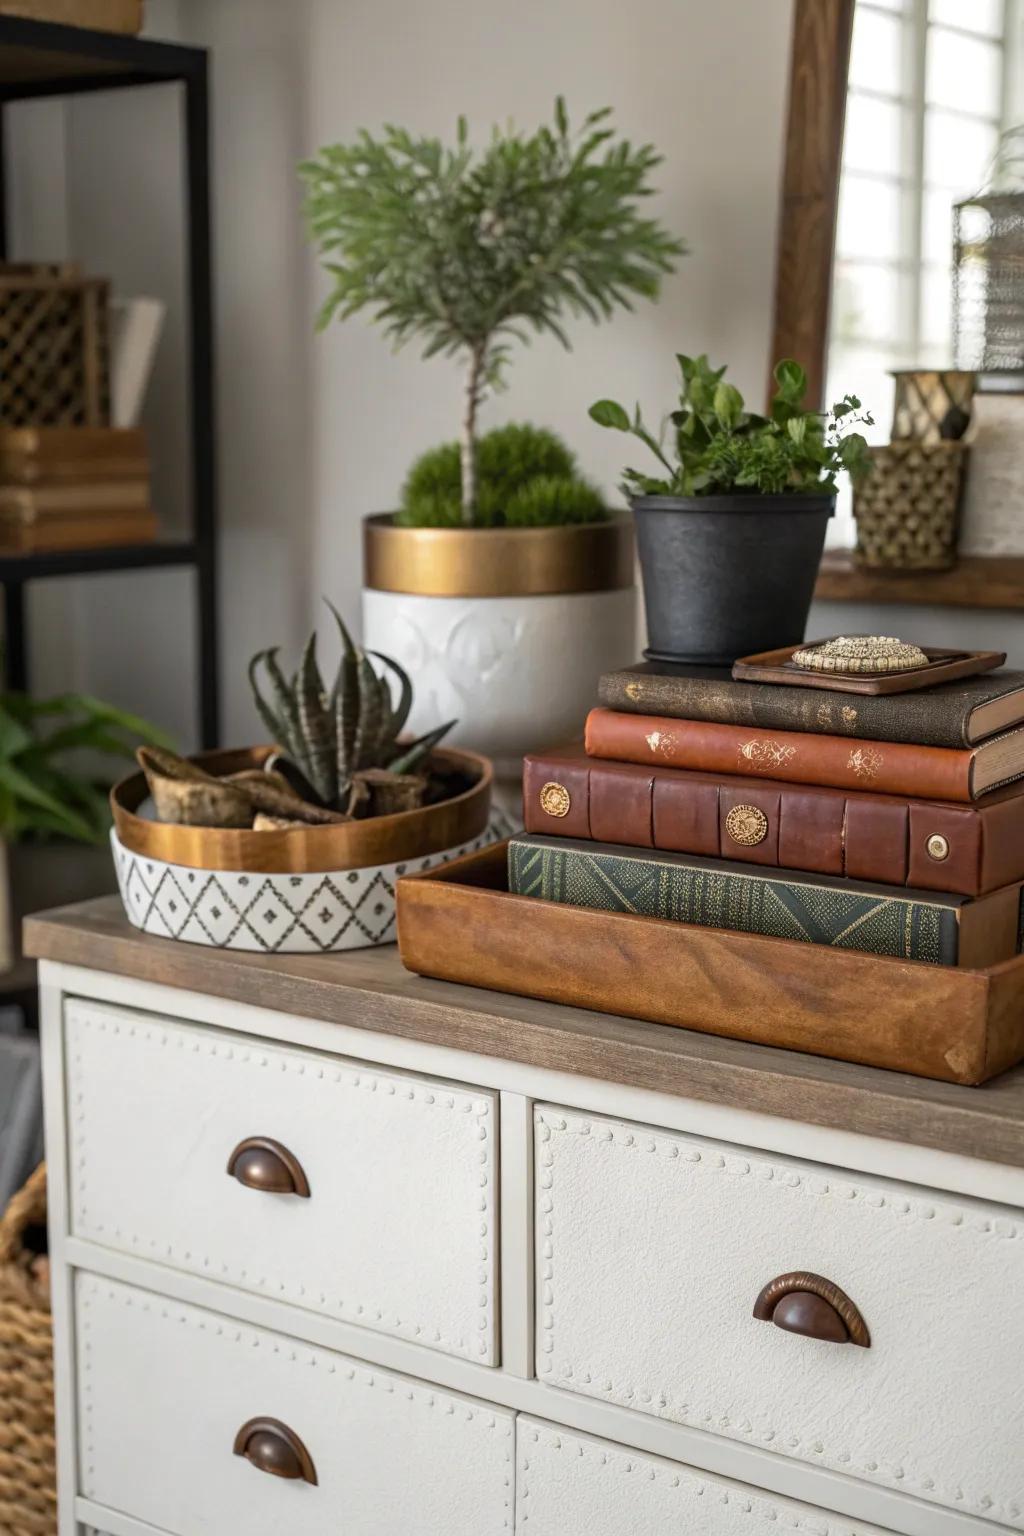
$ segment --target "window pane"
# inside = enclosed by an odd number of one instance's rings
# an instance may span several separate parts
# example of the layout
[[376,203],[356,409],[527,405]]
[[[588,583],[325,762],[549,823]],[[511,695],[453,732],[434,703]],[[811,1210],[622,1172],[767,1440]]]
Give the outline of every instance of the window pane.
[[837,250],[841,258],[865,258],[879,260],[892,260],[899,256],[899,188],[864,176],[849,174],[841,178],[838,219]]
[[855,10],[849,81],[850,85],[864,87],[877,92],[897,94],[901,91],[901,58],[905,26],[898,16],[889,16],[858,5]]
[[926,111],[925,130],[925,181],[929,186],[947,188],[961,195],[977,191],[984,181],[998,143],[997,127],[930,108]]
[[933,366],[948,366],[952,363],[951,278],[948,270],[925,268],[922,272],[920,322],[922,350],[921,363]]
[[929,0],[928,9],[929,20],[996,38],[1002,38],[1004,25],[1004,0]]
[[876,264],[841,261],[836,264],[832,297],[832,334],[837,345],[843,347],[853,344],[889,342],[896,336],[899,329],[897,299],[899,280],[894,268]]
[[952,260],[953,228],[953,194],[948,191],[925,191],[923,203],[922,256],[926,262],[949,266]]
[[926,73],[926,98],[929,103],[996,119],[1000,115],[1002,56],[1000,47],[992,42],[967,37],[943,28],[931,27],[928,33]]
[[844,134],[843,168],[869,172],[899,174],[901,162],[901,120],[907,109],[895,103],[851,92],[848,98]]

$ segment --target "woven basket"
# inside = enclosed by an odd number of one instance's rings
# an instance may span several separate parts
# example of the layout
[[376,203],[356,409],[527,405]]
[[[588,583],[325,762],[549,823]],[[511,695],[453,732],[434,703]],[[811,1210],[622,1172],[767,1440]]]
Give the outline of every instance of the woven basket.
[[9,1204],[0,1222],[0,1531],[5,1536],[57,1536],[51,1316],[48,1283],[32,1271],[33,1254],[24,1245],[28,1228],[46,1223],[46,1166],[41,1166]]
[[872,469],[864,481],[855,488],[853,506],[857,536],[855,559],[862,566],[925,570],[945,569],[955,565],[967,448],[961,441],[922,442],[903,440],[871,448]]
[[108,283],[102,279],[83,278],[76,266],[13,265],[0,266],[0,425],[7,427],[30,426],[109,426]]

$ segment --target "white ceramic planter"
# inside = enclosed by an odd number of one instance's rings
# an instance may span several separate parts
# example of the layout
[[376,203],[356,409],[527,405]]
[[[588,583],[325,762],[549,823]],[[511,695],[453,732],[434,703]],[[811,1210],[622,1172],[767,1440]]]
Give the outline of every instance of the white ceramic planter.
[[636,654],[636,589],[631,587],[602,591],[490,597],[439,597],[369,589],[363,591],[363,640],[366,647],[393,656],[416,681],[416,699],[409,725],[415,735],[450,717],[460,722],[446,741],[479,750],[493,759],[498,775],[518,775],[522,754],[581,734],[586,713],[596,702],[597,682],[602,672],[629,663]]
[[124,848],[112,830],[111,841],[121,898],[130,923],[148,934],[207,946],[264,953],[324,953],[381,945],[395,942],[395,884],[400,875],[421,872],[482,847],[504,833],[491,828],[465,845],[394,864],[329,872],[264,874],[207,870],[168,863]]

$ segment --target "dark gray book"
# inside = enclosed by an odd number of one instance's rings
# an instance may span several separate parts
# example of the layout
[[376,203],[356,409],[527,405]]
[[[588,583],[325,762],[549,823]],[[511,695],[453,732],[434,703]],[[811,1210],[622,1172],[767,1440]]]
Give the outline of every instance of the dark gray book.
[[1024,722],[1024,671],[1001,670],[904,694],[864,695],[781,684],[738,682],[724,669],[667,666],[659,663],[644,663],[603,675],[599,685],[600,704],[613,710],[741,726],[959,749],[969,747]]

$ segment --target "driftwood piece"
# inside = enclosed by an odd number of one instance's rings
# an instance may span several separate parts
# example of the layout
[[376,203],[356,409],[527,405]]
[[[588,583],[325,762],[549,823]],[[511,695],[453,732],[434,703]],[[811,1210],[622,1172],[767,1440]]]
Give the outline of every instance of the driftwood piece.
[[348,816],[304,801],[280,773],[257,770],[247,770],[242,773],[229,776],[223,781],[239,788],[248,795],[252,810],[306,825],[327,825],[347,821]]
[[[295,816],[290,816],[270,814],[262,811],[257,811],[253,823],[253,831],[276,831],[298,829],[309,829],[310,823]],[[346,822],[352,819],[339,813],[335,817],[335,822]]]
[[349,819],[346,815],[303,802],[282,775],[249,769],[223,778],[216,778],[194,762],[158,748],[138,748],[137,758],[144,772],[159,820],[176,824],[228,828],[252,827],[257,812],[287,819],[289,823],[321,825],[341,823]]
[[397,774],[380,768],[371,768],[359,772],[353,776],[353,786],[363,786],[368,793],[369,805],[367,814],[374,816],[393,814],[416,809],[423,805],[427,787],[424,779],[414,774]]
[[251,799],[244,789],[214,777],[194,763],[158,748],[140,747],[136,755],[145,775],[158,820],[170,823],[199,826],[241,828],[251,826],[253,811]]

